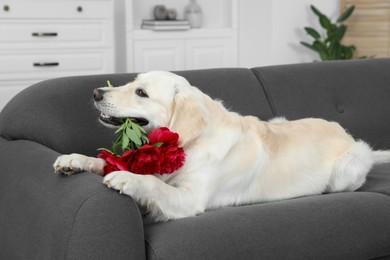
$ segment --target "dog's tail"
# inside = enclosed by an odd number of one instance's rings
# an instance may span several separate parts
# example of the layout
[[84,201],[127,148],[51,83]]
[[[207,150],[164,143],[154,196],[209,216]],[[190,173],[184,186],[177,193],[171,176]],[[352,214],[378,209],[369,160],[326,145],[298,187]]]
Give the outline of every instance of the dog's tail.
[[373,153],[374,163],[377,164],[389,163],[390,161],[390,150],[376,150],[378,151],[373,151]]

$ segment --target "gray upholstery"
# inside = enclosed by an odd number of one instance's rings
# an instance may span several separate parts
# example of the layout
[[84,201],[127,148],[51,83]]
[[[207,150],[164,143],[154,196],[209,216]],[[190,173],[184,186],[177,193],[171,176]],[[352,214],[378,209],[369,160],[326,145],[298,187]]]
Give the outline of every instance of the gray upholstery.
[[[390,164],[375,166],[369,174],[366,184],[356,192],[320,195],[276,202],[227,208],[207,212],[199,216],[162,223],[148,223],[143,220],[133,200],[105,187],[100,176],[88,173],[65,177],[53,173],[52,165],[58,154],[76,152],[96,156],[98,147],[109,147],[114,137],[112,131],[99,125],[92,101],[92,89],[106,85],[107,79],[117,86],[132,80],[137,74],[112,74],[106,75],[62,78],[44,81],[26,89],[9,102],[0,114],[0,259],[375,259],[385,259],[390,256]],[[313,63],[245,69],[241,68],[183,71],[177,72],[212,97],[222,99],[226,106],[245,115],[254,115],[266,120],[274,116],[285,116],[289,119],[308,117],[320,117],[339,122],[356,137],[367,141],[377,148],[390,148],[390,59],[370,59],[354,61]]]
[[360,138],[368,142],[377,149],[390,149],[390,125],[386,119],[390,114],[390,107],[389,103],[390,97],[390,59],[369,59],[359,60],[346,62],[322,62],[307,64],[258,68],[252,69],[264,87],[270,101],[273,112],[279,116],[285,116],[289,119],[296,119],[304,117],[318,117],[339,122],[344,127],[352,133],[356,138]]

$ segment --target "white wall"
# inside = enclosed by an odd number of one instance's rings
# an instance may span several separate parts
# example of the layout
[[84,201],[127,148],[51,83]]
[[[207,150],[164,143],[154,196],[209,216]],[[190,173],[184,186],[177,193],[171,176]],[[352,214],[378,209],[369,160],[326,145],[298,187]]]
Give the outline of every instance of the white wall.
[[302,46],[299,42],[303,40],[310,41],[303,28],[306,26],[320,28],[317,18],[310,9],[311,3],[326,15],[336,19],[339,11],[339,0],[249,0],[239,1],[239,67],[251,67],[271,65],[310,62],[314,60],[320,60],[317,54]]
[[115,0],[115,10],[114,8],[115,16],[115,57],[115,73],[126,73],[126,44],[127,46],[126,39],[126,25],[125,0]]

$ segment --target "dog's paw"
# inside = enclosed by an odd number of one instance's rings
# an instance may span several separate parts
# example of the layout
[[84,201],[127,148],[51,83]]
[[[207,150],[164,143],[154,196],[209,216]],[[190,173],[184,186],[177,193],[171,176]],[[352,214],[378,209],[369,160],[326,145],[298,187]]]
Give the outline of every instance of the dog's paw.
[[59,156],[53,165],[54,170],[56,173],[60,173],[66,175],[71,175],[75,173],[83,172],[84,171],[88,171],[96,173],[102,175],[104,171],[105,162],[101,159],[97,158],[92,158],[84,155],[78,154],[72,154],[66,155]]
[[137,186],[136,181],[137,183],[136,176],[132,173],[124,171],[115,171],[105,176],[103,182],[106,185],[110,188],[117,190],[122,194],[122,193],[127,195],[132,196],[134,195],[134,190]]

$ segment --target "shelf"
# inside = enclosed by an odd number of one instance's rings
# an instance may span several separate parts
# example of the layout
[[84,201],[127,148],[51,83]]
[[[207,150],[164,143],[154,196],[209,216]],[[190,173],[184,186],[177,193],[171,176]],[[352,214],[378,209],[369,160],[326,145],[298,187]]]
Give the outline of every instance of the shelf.
[[[203,17],[202,28],[218,29],[223,28],[229,28],[233,29],[237,28],[237,7],[238,3],[237,0],[215,0],[211,1],[207,0],[197,0],[197,3],[201,6]],[[162,4],[160,0],[126,0],[127,13],[133,14],[127,17],[127,28],[136,31],[140,30],[141,24],[143,19],[153,19],[153,6]],[[178,15],[177,19],[184,19],[184,9],[190,2],[190,0],[168,0],[163,3],[167,8],[176,8]]]
[[192,29],[184,31],[170,31],[158,32],[150,30],[143,30],[141,29],[128,32],[131,37],[135,40],[158,39],[180,39],[184,38],[188,39],[197,38],[218,38],[231,37],[236,36],[238,30],[229,28],[201,28],[199,29]]

